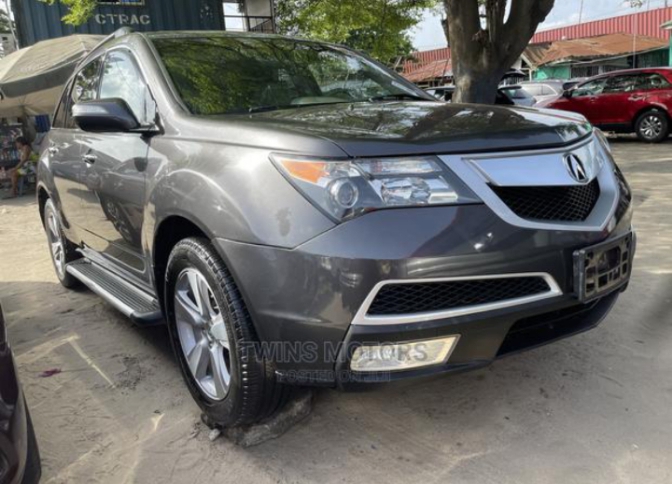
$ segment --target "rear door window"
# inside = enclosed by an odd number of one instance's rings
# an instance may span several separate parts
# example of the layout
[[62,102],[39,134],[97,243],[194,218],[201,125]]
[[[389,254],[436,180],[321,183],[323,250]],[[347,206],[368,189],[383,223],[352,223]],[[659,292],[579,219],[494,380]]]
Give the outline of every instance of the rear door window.
[[650,73],[648,74],[643,74],[639,75],[638,84],[638,88],[642,90],[668,89],[672,87],[669,81],[659,74],[655,73]]
[[54,119],[52,125],[53,128],[65,128],[66,117],[68,105],[68,98],[72,84],[68,84],[64,90],[54,115]]

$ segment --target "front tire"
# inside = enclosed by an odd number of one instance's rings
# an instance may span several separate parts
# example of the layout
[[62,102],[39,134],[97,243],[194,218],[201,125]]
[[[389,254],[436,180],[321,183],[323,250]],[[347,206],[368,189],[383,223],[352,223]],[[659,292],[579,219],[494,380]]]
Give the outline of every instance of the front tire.
[[209,241],[201,238],[187,238],[178,243],[170,254],[166,274],[165,301],[170,337],[184,379],[194,399],[210,421],[222,426],[236,426],[254,423],[270,415],[281,407],[286,398],[287,388],[277,382],[271,365],[257,352],[258,340],[250,317],[233,278]]
[[640,115],[635,122],[635,130],[638,137],[641,141],[652,143],[657,143],[661,142],[669,136],[669,120],[664,112],[656,110],[651,110]]
[[48,240],[50,253],[56,274],[61,284],[67,288],[74,288],[79,286],[80,282],[74,277],[66,271],[66,265],[80,257],[76,250],[76,246],[67,239],[62,229],[59,214],[51,199],[48,199],[45,204],[43,214],[44,222]]

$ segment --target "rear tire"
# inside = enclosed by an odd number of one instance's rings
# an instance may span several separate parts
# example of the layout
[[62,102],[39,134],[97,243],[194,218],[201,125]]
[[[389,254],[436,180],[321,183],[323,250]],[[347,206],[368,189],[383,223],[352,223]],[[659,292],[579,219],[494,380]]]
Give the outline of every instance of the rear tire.
[[251,319],[232,276],[210,243],[203,238],[188,238],[179,242],[173,249],[169,257],[166,274],[165,303],[170,337],[183,377],[192,396],[210,422],[226,427],[252,424],[269,416],[280,409],[286,400],[288,388],[277,381],[271,364],[255,351],[259,342]]
[[71,262],[80,258],[80,254],[76,251],[77,247],[67,239],[62,229],[60,216],[56,208],[51,199],[48,199],[45,204],[43,215],[46,233],[51,257],[57,277],[62,285],[67,288],[74,288],[82,285],[78,280],[66,271],[66,265]]
[[637,119],[635,123],[635,130],[638,137],[641,141],[651,143],[657,143],[661,142],[667,138],[669,134],[669,121],[666,114],[664,112],[657,110],[651,110],[641,114]]

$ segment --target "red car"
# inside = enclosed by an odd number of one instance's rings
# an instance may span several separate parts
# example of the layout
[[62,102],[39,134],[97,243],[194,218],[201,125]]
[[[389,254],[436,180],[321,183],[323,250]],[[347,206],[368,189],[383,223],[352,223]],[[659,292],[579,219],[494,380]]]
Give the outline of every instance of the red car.
[[573,90],[565,91],[561,97],[536,105],[542,107],[576,112],[584,115],[593,124],[604,130],[622,133],[636,133],[641,140],[647,142],[661,142],[669,136],[672,119],[672,68],[649,68],[614,72],[592,78],[578,85]]

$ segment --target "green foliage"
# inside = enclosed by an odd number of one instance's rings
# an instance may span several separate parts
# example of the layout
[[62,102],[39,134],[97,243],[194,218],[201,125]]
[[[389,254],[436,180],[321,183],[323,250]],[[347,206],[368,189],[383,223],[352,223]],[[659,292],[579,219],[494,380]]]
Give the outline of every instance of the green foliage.
[[[69,8],[68,12],[62,19],[64,23],[76,26],[84,24],[93,14],[97,5],[97,0],[60,0],[61,3]],[[54,5],[57,0],[39,0],[50,5]]]
[[412,49],[410,37],[410,29],[417,25],[426,9],[438,7],[438,0],[277,0],[276,7],[279,29],[281,33],[343,44],[366,52],[373,57],[384,62],[392,61],[396,56],[409,53]]

